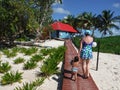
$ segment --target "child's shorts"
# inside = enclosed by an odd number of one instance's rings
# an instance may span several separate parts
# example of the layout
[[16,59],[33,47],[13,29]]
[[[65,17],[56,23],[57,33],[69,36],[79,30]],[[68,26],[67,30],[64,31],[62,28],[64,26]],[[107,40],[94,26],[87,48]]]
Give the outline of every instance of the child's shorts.
[[78,68],[77,67],[73,67],[72,70],[72,72],[78,72]]

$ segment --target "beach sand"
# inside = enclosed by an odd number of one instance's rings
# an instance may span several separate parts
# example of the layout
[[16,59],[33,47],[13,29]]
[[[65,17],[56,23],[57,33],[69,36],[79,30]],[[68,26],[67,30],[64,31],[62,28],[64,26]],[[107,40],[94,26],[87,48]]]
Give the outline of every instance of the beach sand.
[[[100,90],[120,90],[120,62],[119,58],[120,60],[120,55],[117,55],[105,53],[100,53],[99,56],[99,62],[98,71],[96,71],[97,52],[93,52],[93,54],[94,58],[91,61],[90,68],[90,72],[95,82],[99,89]],[[13,64],[13,60],[15,59],[11,58],[9,59],[7,58],[3,55],[2,54],[1,60],[8,61],[12,66],[12,70],[14,71],[19,70],[20,72],[24,72],[23,77],[22,83],[23,82],[27,82],[34,81],[36,77],[36,73],[39,72],[39,69],[41,65],[41,63],[38,63],[38,67],[32,70],[23,70],[22,67],[23,69],[23,64],[19,64],[17,65]],[[46,79],[45,80],[43,84],[36,89],[38,90],[61,90],[61,84],[62,80],[60,75],[52,75],[52,76]],[[61,45],[64,45],[64,41],[54,40],[47,40],[46,42],[42,43],[37,43],[35,44],[39,44],[44,47],[57,47]],[[14,83],[11,85],[6,85],[4,86],[0,85],[0,90],[14,90],[15,87],[20,86],[23,84],[21,83]],[[21,54],[20,54],[16,57],[23,57],[27,60],[29,60],[30,57],[26,56],[24,56]],[[58,66],[60,70],[62,66],[62,61]],[[2,75],[3,74],[0,74],[0,78]]]
[[91,60],[90,72],[93,78],[99,89],[100,90],[120,90],[120,55],[111,54],[105,53],[100,53],[99,56],[99,60],[98,69],[96,72],[96,65],[97,57],[97,53],[95,52],[93,53],[94,57],[93,60]]

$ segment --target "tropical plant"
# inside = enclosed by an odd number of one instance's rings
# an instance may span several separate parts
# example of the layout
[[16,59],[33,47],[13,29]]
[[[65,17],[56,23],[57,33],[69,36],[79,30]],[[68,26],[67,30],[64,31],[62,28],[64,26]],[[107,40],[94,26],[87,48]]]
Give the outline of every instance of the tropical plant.
[[20,49],[20,53],[25,53],[27,49],[28,48],[21,47]]
[[13,90],[36,90],[36,87],[31,83],[24,83],[22,87],[17,87]]
[[43,85],[42,84],[45,78],[42,77],[42,78],[37,79],[34,81],[30,83],[24,83],[22,87],[17,87],[13,90],[36,90],[37,86]]
[[94,34],[94,30],[96,29],[95,24],[96,26],[96,14],[94,14],[91,12],[84,12],[80,14],[76,17],[78,20],[78,26],[77,24],[78,28],[85,29],[91,29],[93,31],[92,34],[93,36]]
[[40,69],[42,73],[40,74],[46,77],[51,76],[49,75],[55,74],[59,72],[58,69],[57,64],[58,66],[59,62],[63,60],[64,56],[64,54],[65,50],[66,50],[64,46],[59,46],[61,47],[56,48],[49,56],[44,62],[44,63]]
[[[118,41],[119,41],[120,36],[111,36],[109,37],[99,38],[95,38],[94,41],[98,43],[98,41],[102,41],[100,42],[102,43],[100,47],[100,52],[107,53],[117,54],[120,55],[120,46],[119,48],[120,42],[115,42]],[[76,47],[79,48],[80,44],[79,42],[79,38],[77,37],[76,36],[74,40],[73,38],[73,42]],[[97,52],[98,51],[98,47],[96,47],[92,49],[94,50],[92,51]]]
[[51,49],[41,49],[40,52],[43,56],[46,56],[50,54],[51,53]]
[[21,52],[25,54],[26,55],[31,55],[37,52],[38,50],[38,48],[34,47],[32,47],[27,49],[23,48],[22,47]]
[[4,73],[10,70],[11,68],[11,67],[8,62],[4,63],[1,63],[1,60],[0,62],[0,73]]
[[29,30],[33,31],[34,28],[38,27],[38,23],[36,22],[33,10],[31,7],[31,2],[24,0],[21,1],[21,0],[20,1],[16,0],[1,0],[0,3],[0,12],[1,10],[0,15],[1,15],[0,18],[0,41],[10,42],[9,43],[10,45],[14,43],[13,41],[14,41],[16,37],[22,34],[26,35],[25,34],[28,29]]
[[25,61],[24,58],[18,57],[20,58],[16,58],[14,61],[15,64],[23,63]]
[[99,31],[102,33],[102,37],[107,34],[113,35],[111,34],[113,34],[111,30],[111,28],[114,28],[118,30],[120,29],[120,27],[114,23],[119,22],[120,22],[120,16],[114,16],[114,12],[112,12],[109,10],[104,10],[101,12],[103,13],[97,16],[98,21],[98,25],[97,26]]
[[39,78],[32,82],[32,83],[34,86],[38,86],[42,85],[45,79],[46,78],[42,77],[40,78]]
[[13,47],[12,50],[12,52],[16,53],[20,51],[20,48],[18,47]]
[[22,78],[22,73],[17,72],[19,71],[14,72],[10,71],[12,72],[8,72],[4,74],[1,78],[1,83],[2,85],[11,84],[15,82],[21,82]]
[[38,62],[42,60],[43,58],[43,56],[41,55],[37,55],[37,54],[31,57],[33,58],[29,59],[34,62]]
[[43,76],[47,77],[58,72],[57,69],[58,71],[57,64],[58,63],[54,62],[56,61],[51,58],[49,58],[45,61],[47,62],[44,62],[44,63],[40,69],[42,73]]
[[13,52],[12,50],[7,49],[3,49],[2,51],[8,58],[13,57],[15,57],[17,54],[17,52]]
[[28,62],[24,63],[24,69],[28,70],[29,69],[33,69],[37,67],[37,63],[33,61],[29,60],[31,61],[26,61]]

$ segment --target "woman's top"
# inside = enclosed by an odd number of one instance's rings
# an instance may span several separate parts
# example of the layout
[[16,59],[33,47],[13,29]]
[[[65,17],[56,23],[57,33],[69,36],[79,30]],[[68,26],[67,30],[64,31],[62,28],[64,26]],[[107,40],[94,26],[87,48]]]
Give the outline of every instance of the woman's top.
[[92,43],[94,42],[89,43],[89,44],[84,41],[82,43],[82,47],[80,55],[81,59],[87,60],[92,59],[93,55],[92,54]]

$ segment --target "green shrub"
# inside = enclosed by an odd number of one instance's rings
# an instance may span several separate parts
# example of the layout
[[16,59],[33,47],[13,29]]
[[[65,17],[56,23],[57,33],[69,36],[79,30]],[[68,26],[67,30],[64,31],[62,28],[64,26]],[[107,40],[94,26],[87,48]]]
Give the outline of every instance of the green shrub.
[[1,63],[0,61],[0,73],[4,73],[10,70],[11,68],[11,67],[8,62],[4,63]]
[[37,52],[38,50],[39,49],[35,47],[31,47],[33,48],[23,49],[24,51],[22,52],[26,55],[31,55]]
[[26,61],[28,62],[24,63],[24,69],[27,69],[25,70],[29,69],[33,69],[37,67],[37,63],[33,61],[29,60],[31,61]]
[[15,82],[21,82],[22,78],[22,73],[20,73],[17,71],[18,72],[13,73],[15,72],[8,72],[4,74],[5,75],[1,77],[1,83],[2,85],[11,84]]
[[[95,40],[97,43],[98,44],[98,42],[101,42],[100,43],[100,47],[99,51],[105,53],[119,54],[120,56],[120,46],[119,48],[120,42],[120,38],[119,40],[120,36],[109,36],[111,37],[98,38],[94,38],[94,42]],[[79,42],[81,41],[79,39],[81,38],[76,38],[72,40],[74,41],[73,42],[78,49],[80,44]],[[97,45],[97,47],[93,48],[93,51],[98,51],[98,46],[99,45]]]
[[31,83],[35,86],[39,86],[42,85],[45,79],[46,78],[43,77],[39,78],[32,82],[34,83]]
[[25,53],[27,49],[28,48],[21,47],[20,49],[20,53]]
[[26,83],[22,85],[24,86],[22,87],[17,87],[13,90],[36,90],[36,87],[31,83]]
[[54,62],[56,60],[52,61],[54,60],[52,58],[48,58],[44,63],[40,69],[41,69],[42,75],[45,75],[43,76],[47,77],[58,72],[57,64],[58,63]]
[[16,53],[20,51],[20,48],[18,47],[13,47],[12,50],[12,52]]
[[25,61],[24,58],[20,58],[20,57],[14,60],[15,65],[16,64],[23,63]]
[[64,53],[66,49],[65,48],[64,46],[59,46],[61,47],[56,48],[49,56],[44,62],[44,63],[41,68],[40,68],[42,73],[40,74],[46,77],[50,76],[50,75],[58,73],[58,69],[57,65],[58,65],[60,61],[62,61],[64,57]]
[[12,51],[12,50],[5,49],[1,51],[9,58],[12,57],[14,57],[18,54],[17,53]]
[[40,53],[42,53],[43,57],[44,56],[48,55],[56,50],[56,48],[51,48],[47,49],[42,49],[41,48]]
[[36,80],[31,83],[26,83],[22,85],[24,86],[20,87],[17,87],[13,90],[36,90],[37,86],[38,86],[42,85],[45,78],[40,78]]
[[38,62],[42,60],[43,58],[43,56],[41,55],[33,55],[35,56],[31,56],[33,57],[29,60],[33,61]]

